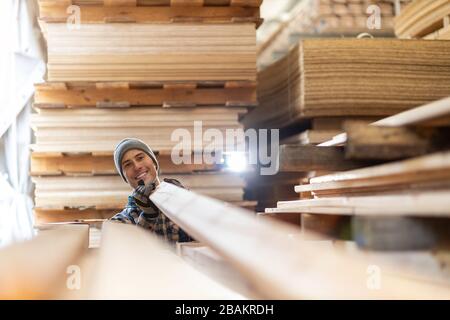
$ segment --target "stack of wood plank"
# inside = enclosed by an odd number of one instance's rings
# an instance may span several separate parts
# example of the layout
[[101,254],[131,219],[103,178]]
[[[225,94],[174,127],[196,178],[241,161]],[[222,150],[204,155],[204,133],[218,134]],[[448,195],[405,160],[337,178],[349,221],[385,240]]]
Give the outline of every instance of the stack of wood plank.
[[255,80],[256,39],[255,34],[255,25],[251,23],[239,24],[185,24],[181,23],[165,25],[157,24],[134,24],[124,23],[84,25],[78,30],[68,29],[66,23],[48,23],[45,32],[48,45],[48,79],[52,81],[154,81],[187,80]]
[[281,128],[298,123],[306,118],[363,116],[380,117],[390,115],[450,95],[450,57],[447,53],[450,49],[450,42],[440,41],[383,39],[315,39],[302,41],[290,51],[289,55],[269,67],[258,74],[258,95],[260,106],[246,116],[244,120],[247,127]]
[[[318,156],[309,163],[303,159],[311,158],[311,153],[297,146],[286,146],[281,149],[281,167],[301,170],[300,165],[313,169],[320,166],[324,154],[335,154],[327,159],[329,169],[336,172],[314,177],[307,183],[296,185],[295,190],[302,199],[294,201],[279,201],[276,208],[266,208],[266,214],[276,215],[285,213],[300,216],[299,223],[304,230],[311,230],[321,233],[323,237],[354,240],[363,249],[402,251],[407,250],[448,250],[449,243],[450,215],[448,199],[450,199],[450,145],[448,138],[450,131],[450,97],[384,119],[371,124],[350,121],[345,126],[345,139],[340,140],[341,146],[332,146],[332,141],[326,146],[316,146],[314,153]],[[366,161],[378,163],[368,165]],[[334,145],[339,142],[335,138]]]
[[[227,171],[222,163],[196,162],[194,156],[212,148],[218,152],[222,151],[227,145],[212,145],[203,135],[206,130],[213,129],[225,135],[227,129],[243,129],[239,121],[249,107],[256,107],[256,29],[260,24],[259,7],[262,1],[246,0],[201,1],[105,0],[92,1],[76,0],[65,1],[39,0],[40,12],[40,24],[48,44],[48,74],[46,83],[37,84],[32,125],[36,139],[32,147],[31,173],[36,186],[35,211],[36,224],[82,221],[94,224],[113,215],[123,208],[131,191],[118,175],[114,167],[113,152],[115,145],[122,139],[128,137],[140,138],[151,146],[160,162],[163,178],[172,177],[179,180],[188,188],[237,205],[252,208],[256,203],[243,201],[245,182],[241,176]],[[174,164],[170,152],[183,142],[191,146],[189,153],[191,163]],[[179,128],[187,135],[187,141],[171,135]],[[244,141],[234,141],[234,148]]]
[[395,20],[395,33],[400,38],[418,38],[431,39],[450,40],[450,1],[446,0],[415,0],[404,8],[399,16]]
[[[394,1],[378,0],[307,0],[300,2],[289,14],[289,19],[281,23],[276,30],[272,33],[270,37],[263,39],[258,51],[258,68],[263,69],[284,56],[288,53],[291,46],[297,43],[300,39],[304,39],[314,37],[354,37],[363,33],[369,33],[374,36],[394,36],[393,27],[394,15],[399,8],[395,8]],[[380,25],[375,25],[373,18],[378,12],[380,15]],[[408,1],[402,1],[402,5]]]

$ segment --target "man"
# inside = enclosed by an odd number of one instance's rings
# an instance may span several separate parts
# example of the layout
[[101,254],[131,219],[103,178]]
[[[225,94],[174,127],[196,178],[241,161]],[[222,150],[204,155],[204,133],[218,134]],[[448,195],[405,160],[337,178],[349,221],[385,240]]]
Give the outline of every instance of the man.
[[[132,194],[128,197],[128,204],[122,211],[111,218],[111,220],[136,225],[150,230],[163,238],[170,243],[192,241],[191,237],[177,225],[161,212],[149,198],[151,194],[160,184],[159,174],[160,170],[158,161],[149,146],[139,139],[128,138],[121,141],[116,147],[114,153],[114,161],[117,170],[125,182],[129,184],[134,190]],[[174,179],[164,179],[165,182],[173,184],[180,187],[183,187],[180,182]]]

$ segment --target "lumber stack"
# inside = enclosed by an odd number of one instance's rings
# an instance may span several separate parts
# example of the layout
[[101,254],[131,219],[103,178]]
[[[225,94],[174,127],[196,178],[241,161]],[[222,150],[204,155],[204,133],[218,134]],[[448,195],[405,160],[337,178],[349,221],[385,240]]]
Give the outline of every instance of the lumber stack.
[[[448,200],[450,193],[450,145],[448,141],[450,106],[450,97],[369,124],[350,122],[344,126],[346,139],[332,140],[325,146],[318,146],[313,148],[323,148],[320,153],[329,153],[332,148],[339,148],[340,155],[334,155],[333,164],[327,168],[335,172],[318,175],[295,187],[300,200],[278,202],[276,208],[267,208],[265,212],[273,217],[282,214],[299,215],[301,228],[305,230],[320,232],[322,238],[330,239],[351,240],[360,248],[377,251],[387,251],[402,253],[406,251],[417,250],[427,253],[441,251],[448,254],[449,243],[450,217]],[[301,160],[307,157],[299,146],[284,146],[280,153],[280,166],[302,169],[299,164],[313,169],[321,165],[322,158],[318,158],[311,163]],[[293,154],[302,161],[292,161]],[[375,162],[364,166],[364,161]],[[418,138],[422,139],[423,145],[419,144]],[[343,167],[354,165],[353,169]],[[289,147],[293,150],[285,150]]]
[[[394,37],[394,19],[397,9],[393,1],[373,0],[309,0],[299,2],[297,6],[292,9],[289,14],[289,18],[278,25],[277,29],[267,38],[262,40],[258,52],[258,69],[264,69],[287,54],[291,46],[296,44],[299,40],[314,37],[328,38],[331,37],[354,37],[364,33],[369,33],[374,36]],[[372,18],[375,10],[379,10],[380,18],[380,25],[374,25]],[[409,1],[401,1],[402,6]]]
[[404,8],[399,16],[395,20],[395,32],[398,38],[415,38],[450,40],[450,1],[446,0],[415,0]]
[[256,52],[255,24],[251,23],[235,24],[160,24],[137,24],[123,23],[82,25],[79,30],[70,30],[65,23],[47,23],[45,33],[48,45],[48,80],[53,81],[141,81],[240,80],[254,81]]
[[[250,107],[256,107],[256,28],[260,25],[259,0],[181,1],[148,0],[128,1],[111,0],[107,1],[76,0],[65,2],[50,0],[39,0],[41,28],[47,41],[48,65],[47,82],[37,84],[32,122],[36,142],[32,146],[31,172],[35,186],[35,212],[36,224],[42,224],[80,221],[94,225],[123,209],[131,192],[117,174],[113,161],[113,149],[122,138],[133,137],[141,139],[151,146],[160,162],[162,176],[179,179],[187,188],[248,208],[254,207],[255,202],[243,201],[245,182],[242,177],[227,170],[222,163],[209,163],[196,161],[205,149],[216,154],[242,146],[244,141],[235,140],[229,146],[205,139],[205,130],[213,129],[225,137],[227,129],[243,130],[240,119]],[[176,154],[190,157],[191,163],[175,164],[171,156],[173,149],[183,144],[191,147]],[[176,132],[187,135],[187,139],[181,138]],[[76,19],[77,9],[81,20]]]
[[378,117],[387,116],[450,95],[450,57],[447,53],[450,49],[450,43],[445,41],[381,39],[315,39],[303,40],[288,53],[290,54],[258,74],[258,89],[259,107],[249,113],[244,120],[245,126],[264,128],[281,128],[298,123],[305,119],[324,117],[347,117],[351,116]]

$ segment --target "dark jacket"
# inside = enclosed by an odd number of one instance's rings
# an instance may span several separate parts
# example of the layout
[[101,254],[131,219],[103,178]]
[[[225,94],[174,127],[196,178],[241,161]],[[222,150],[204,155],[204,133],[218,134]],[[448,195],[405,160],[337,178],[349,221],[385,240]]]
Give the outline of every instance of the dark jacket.
[[[153,204],[155,214],[149,214],[142,211],[137,205],[133,197],[129,195],[127,206],[119,213],[113,216],[110,220],[130,224],[132,224],[148,229],[172,244],[179,242],[188,242],[193,240],[188,234],[172,221]],[[164,181],[183,188],[185,187],[176,179],[166,179]]]

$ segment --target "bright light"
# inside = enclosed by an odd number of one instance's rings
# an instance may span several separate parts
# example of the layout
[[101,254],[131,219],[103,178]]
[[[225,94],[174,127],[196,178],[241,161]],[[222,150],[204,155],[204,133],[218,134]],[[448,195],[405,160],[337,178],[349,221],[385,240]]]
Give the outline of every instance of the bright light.
[[247,159],[245,153],[233,152],[235,153],[231,153],[225,154],[225,163],[227,168],[232,171],[237,172],[241,172],[246,170],[247,166]]

